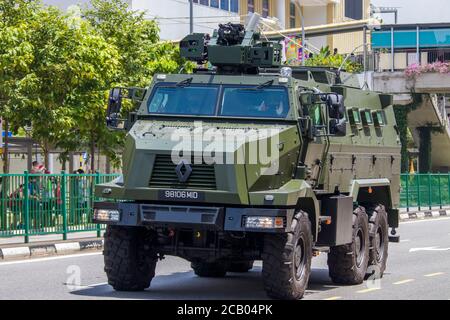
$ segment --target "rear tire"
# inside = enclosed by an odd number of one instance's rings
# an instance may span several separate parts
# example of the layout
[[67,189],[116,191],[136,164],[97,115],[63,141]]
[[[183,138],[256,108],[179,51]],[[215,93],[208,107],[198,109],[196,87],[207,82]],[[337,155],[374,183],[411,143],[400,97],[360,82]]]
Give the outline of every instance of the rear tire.
[[115,290],[122,291],[140,291],[148,288],[155,274],[155,269],[157,261],[157,254],[152,248],[153,234],[144,228],[116,226],[107,226],[105,234],[103,256],[104,254],[105,271],[107,275],[108,282]]
[[244,261],[242,262],[231,262],[229,266],[227,271],[231,272],[242,273],[243,273],[247,272],[253,268],[253,265],[254,261]]
[[353,228],[352,243],[335,247],[331,247],[328,256],[329,275],[333,282],[340,284],[352,285],[361,284],[364,280],[368,266],[369,258],[369,233],[368,218],[365,209],[360,206],[353,212]]
[[372,212],[369,221],[369,234],[370,242],[369,261],[370,271],[373,272],[381,278],[385,270],[388,256],[388,248],[389,238],[388,231],[389,233],[387,214],[384,205],[378,205]]
[[265,236],[264,241],[263,267],[262,272],[265,291],[269,297],[277,299],[296,300],[302,298],[307,287],[311,271],[312,249],[313,241],[310,221],[307,213],[300,211],[295,215],[291,225],[291,232],[280,234],[269,234]]
[[227,270],[227,266],[225,263],[221,262],[193,262],[192,261],[191,266],[193,269],[195,274],[200,277],[224,277],[226,274]]

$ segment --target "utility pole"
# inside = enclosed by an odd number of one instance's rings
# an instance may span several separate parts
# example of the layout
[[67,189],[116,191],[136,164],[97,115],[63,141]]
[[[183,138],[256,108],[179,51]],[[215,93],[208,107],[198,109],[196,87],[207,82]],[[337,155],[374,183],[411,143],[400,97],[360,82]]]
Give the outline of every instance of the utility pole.
[[190,6],[190,34],[192,34],[194,32],[193,27],[194,27],[193,22],[193,0],[189,0]]
[[306,45],[305,34],[304,17],[302,12],[300,0],[296,0],[296,2],[299,12],[301,20],[302,36],[302,56],[301,60],[302,62],[302,66],[306,65],[305,64],[305,58],[306,48],[305,43]]

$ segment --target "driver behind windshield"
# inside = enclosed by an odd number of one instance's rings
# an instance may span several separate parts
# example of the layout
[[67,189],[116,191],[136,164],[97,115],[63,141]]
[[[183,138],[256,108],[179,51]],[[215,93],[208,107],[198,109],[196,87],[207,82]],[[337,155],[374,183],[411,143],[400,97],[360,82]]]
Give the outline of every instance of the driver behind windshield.
[[271,116],[275,116],[279,117],[279,116],[283,115],[284,109],[284,105],[282,99],[277,95],[269,94],[264,96],[264,98],[258,106],[256,110],[260,112],[265,116],[269,117]]
[[204,113],[202,113],[202,108],[203,100],[202,95],[198,94],[189,94],[187,95],[186,96],[186,100],[184,104],[184,108],[183,113],[188,114],[196,115],[200,115]]

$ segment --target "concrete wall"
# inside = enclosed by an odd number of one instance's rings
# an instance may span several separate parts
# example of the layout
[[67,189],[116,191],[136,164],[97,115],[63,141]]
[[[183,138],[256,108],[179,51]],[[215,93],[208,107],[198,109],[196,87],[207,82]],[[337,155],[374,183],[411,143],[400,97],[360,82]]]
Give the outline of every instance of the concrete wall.
[[[303,8],[303,13],[305,21],[305,26],[323,25],[327,24],[327,6],[307,6]],[[315,37],[308,39],[310,45],[318,49],[327,46],[327,36],[322,36],[320,37]]]

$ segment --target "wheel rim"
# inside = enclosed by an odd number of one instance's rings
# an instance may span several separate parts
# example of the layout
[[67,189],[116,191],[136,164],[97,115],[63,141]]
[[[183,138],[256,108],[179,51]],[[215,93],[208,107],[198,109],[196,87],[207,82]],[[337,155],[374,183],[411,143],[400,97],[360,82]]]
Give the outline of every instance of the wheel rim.
[[303,276],[306,264],[306,252],[303,237],[299,237],[301,238],[298,240],[294,250],[294,258],[295,276],[296,280],[300,280]]
[[365,240],[363,234],[364,234],[362,229],[360,228],[359,228],[356,235],[355,242],[355,251],[357,266],[360,267],[364,259],[365,253]]
[[384,236],[383,231],[381,227],[378,227],[377,231],[375,235],[374,241],[374,245],[376,252],[376,256],[377,262],[381,262],[384,256]]

